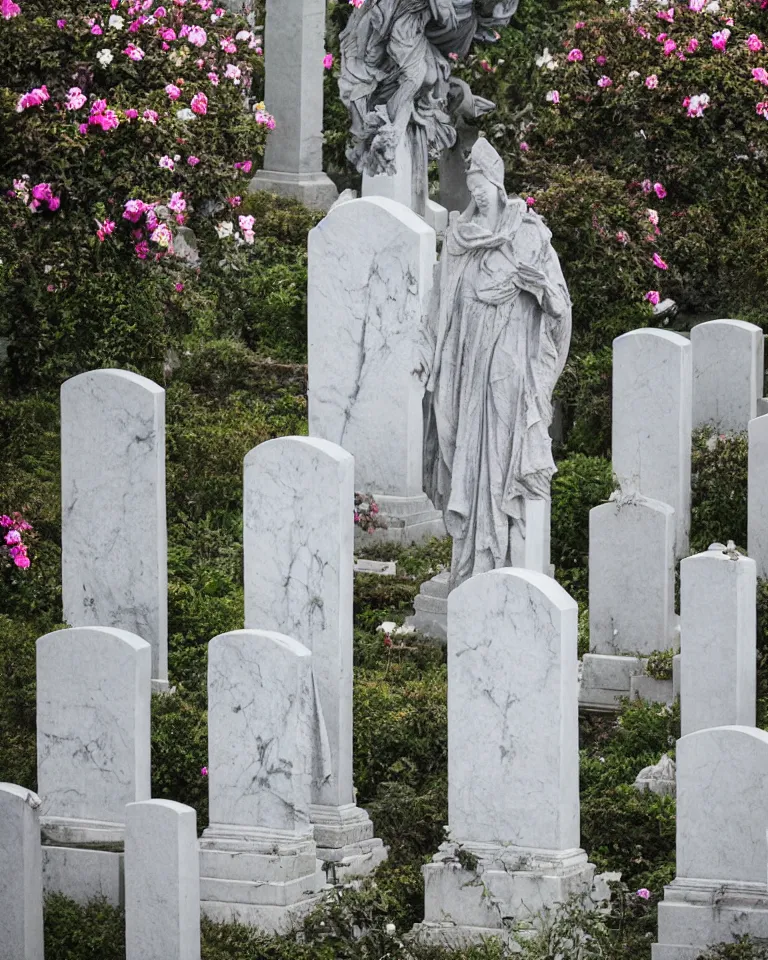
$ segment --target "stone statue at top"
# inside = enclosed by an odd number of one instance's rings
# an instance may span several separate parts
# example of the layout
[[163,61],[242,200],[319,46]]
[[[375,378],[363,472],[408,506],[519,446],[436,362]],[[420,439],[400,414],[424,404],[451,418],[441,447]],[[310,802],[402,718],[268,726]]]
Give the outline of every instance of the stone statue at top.
[[353,11],[341,38],[340,96],[351,115],[351,144],[347,156],[360,173],[394,175],[398,146],[405,140],[411,155],[414,209],[423,215],[427,197],[427,168],[430,157],[435,158],[456,142],[455,124],[458,117],[478,117],[495,107],[490,101],[473,96],[467,84],[451,77],[451,61],[467,55],[474,39],[486,41],[493,39],[495,27],[507,24],[518,7],[518,0],[366,0]]
[[[441,256],[439,285],[426,327],[421,365],[417,373],[426,384],[424,403],[424,490],[436,508],[443,511],[447,530],[453,539],[451,590],[472,575],[507,566],[548,566],[550,483],[555,471],[549,431],[553,416],[552,393],[566,361],[571,337],[571,303],[561,268],[545,223],[521,198],[506,196],[503,160],[483,137],[473,146],[467,180],[472,202],[463,214],[452,214]],[[530,538],[546,539],[546,544],[531,554]]]

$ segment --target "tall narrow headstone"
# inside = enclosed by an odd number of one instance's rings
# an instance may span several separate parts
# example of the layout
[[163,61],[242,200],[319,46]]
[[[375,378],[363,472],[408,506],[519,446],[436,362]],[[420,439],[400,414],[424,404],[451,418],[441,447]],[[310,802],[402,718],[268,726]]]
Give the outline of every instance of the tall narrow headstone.
[[388,519],[388,538],[412,541],[444,531],[443,520],[422,491],[423,385],[416,374],[422,321],[432,291],[436,233],[411,211],[391,200],[374,197],[340,203],[309,235],[308,324],[309,348],[309,435],[334,442],[355,456],[355,490],[373,496]]
[[506,568],[471,577],[449,595],[448,676],[449,758],[448,762],[449,838],[425,868],[425,920],[418,930],[422,939],[449,944],[476,942],[501,933],[504,919],[518,922],[590,889],[594,869],[580,845],[578,750],[577,604],[550,576],[517,568]]
[[141,638],[119,629],[83,627],[50,633],[37,640],[37,750],[41,824],[45,841],[43,863],[45,890],[60,892],[81,903],[102,895],[115,904],[122,903],[122,854],[118,849],[124,841],[125,804],[150,798],[150,680],[151,648]]
[[274,933],[287,933],[317,902],[325,881],[309,817],[313,774],[320,769],[317,746],[318,730],[310,651],[298,641],[271,631],[243,630],[214,637],[209,646],[208,677],[208,755],[210,823],[201,840],[201,893],[203,914],[217,921],[241,922]]
[[366,812],[356,806],[353,785],[353,556],[354,462],[351,455],[329,441],[300,437],[287,437],[270,440],[253,449],[245,458],[244,502],[245,623],[248,628],[274,630],[296,638],[312,652],[313,670],[330,749],[331,776],[313,786],[311,815],[320,858],[333,864],[336,874],[370,872],[386,854],[380,840],[373,837],[373,826]]
[[38,816],[39,798],[28,789],[9,783],[0,783],[0,960],[44,960],[42,867],[40,827]]
[[326,0],[267,0],[264,44],[265,52],[265,103],[277,122],[267,141],[263,170],[259,171],[251,182],[250,191],[264,190],[297,199],[308,206],[328,210],[338,196],[337,188],[323,171],[323,72]]
[[658,942],[652,948],[653,960],[689,960],[704,954],[710,945],[732,941],[745,934],[760,941],[768,938],[768,892],[766,884],[768,810],[768,733],[753,727],[723,726],[690,733],[677,741],[677,830],[676,879],[665,888],[663,903],[659,904]]
[[167,549],[165,471],[165,392],[157,383],[123,370],[97,370],[66,380],[61,389],[62,552],[62,588],[64,621],[75,627],[108,626],[134,633],[150,644],[152,651],[152,677],[154,689],[167,689]]
[[590,510],[589,580],[590,653],[584,656],[580,698],[583,706],[595,709],[616,709],[620,698],[630,696],[632,677],[643,675],[642,657],[656,651],[678,646],[677,620],[674,610],[674,547],[675,525],[674,510],[668,504],[637,495],[616,495],[608,502]]
[[706,552],[684,559],[681,564],[681,735],[712,727],[730,725],[754,726],[756,721],[756,566],[754,561],[716,543]]
[[201,952],[200,935],[200,896],[199,857],[195,809],[176,802],[164,800],[148,800],[126,805],[125,872],[126,960],[199,960]]
[[620,336],[613,342],[613,397],[612,448],[613,468],[623,494],[637,493],[670,505],[675,511],[676,534],[675,553],[678,558],[688,553],[691,498],[692,368],[690,341],[675,333],[657,329],[639,329]]
[[762,579],[768,578],[768,415],[750,420],[748,429],[748,554],[757,563],[757,576]]
[[764,374],[764,335],[760,327],[740,320],[720,319],[695,325],[691,331],[693,374],[693,428],[710,425],[720,432],[744,432],[750,420],[757,416],[757,400],[763,396]]

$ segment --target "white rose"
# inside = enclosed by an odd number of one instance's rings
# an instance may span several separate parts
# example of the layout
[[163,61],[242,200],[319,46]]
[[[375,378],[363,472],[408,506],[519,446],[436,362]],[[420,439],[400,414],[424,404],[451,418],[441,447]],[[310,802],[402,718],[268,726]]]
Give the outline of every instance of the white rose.
[[106,67],[111,64],[114,58],[112,53],[110,49],[106,48],[100,51],[97,55],[97,59],[102,66]]
[[234,225],[232,221],[228,221],[224,222],[221,222],[215,226],[218,237],[222,239],[233,235]]
[[122,30],[124,26],[124,18],[118,15],[114,14],[110,16],[108,23],[108,29]]

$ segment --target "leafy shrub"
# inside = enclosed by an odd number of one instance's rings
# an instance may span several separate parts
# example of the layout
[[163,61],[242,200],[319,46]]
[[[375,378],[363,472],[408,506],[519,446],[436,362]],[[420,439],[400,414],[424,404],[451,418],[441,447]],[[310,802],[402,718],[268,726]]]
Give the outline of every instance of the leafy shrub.
[[691,553],[700,552],[716,541],[725,544],[732,539],[737,546],[747,547],[747,488],[748,442],[746,433],[741,434],[717,435],[707,428],[696,431],[693,439],[692,472]]
[[111,906],[102,900],[93,901],[86,906],[81,906],[58,894],[47,897],[45,905],[45,955],[48,960],[125,960],[125,920],[123,911]]

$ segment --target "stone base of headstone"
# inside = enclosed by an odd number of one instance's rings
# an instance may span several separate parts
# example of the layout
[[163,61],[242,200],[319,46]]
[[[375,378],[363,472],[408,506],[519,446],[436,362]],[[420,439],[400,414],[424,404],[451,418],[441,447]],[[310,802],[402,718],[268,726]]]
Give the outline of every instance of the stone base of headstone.
[[265,170],[259,170],[251,181],[248,188],[250,193],[267,192],[298,200],[308,207],[327,212],[338,198],[338,191],[335,185],[325,173],[305,174],[297,174]]
[[213,825],[205,830],[200,841],[200,889],[202,914],[216,921],[238,922],[277,934],[289,933],[320,900],[326,884],[325,874],[312,836],[297,836],[229,825]]
[[431,862],[422,868],[425,882],[425,920],[413,929],[418,941],[455,948],[480,943],[489,937],[506,938],[516,923],[534,922],[537,915],[574,897],[590,898],[595,869],[582,849],[559,851],[530,849],[479,843],[461,844],[444,842]]
[[386,522],[386,528],[380,528],[371,533],[355,527],[355,544],[380,541],[391,542],[403,545],[421,542],[432,537],[445,537],[445,528],[442,512],[435,510],[426,495],[415,497],[392,497],[374,494],[373,498],[380,510],[380,515]]
[[151,690],[153,695],[162,695],[170,693],[171,691],[170,685],[168,680],[158,679],[151,679]]
[[350,877],[368,875],[387,858],[388,852],[381,839],[373,837],[374,827],[366,811],[353,805],[338,807],[311,805],[310,815],[314,830],[314,837],[317,847],[317,857],[323,862],[329,883],[337,883]]
[[674,701],[675,694],[673,680],[657,680],[647,675],[644,670],[645,658],[633,656],[616,656],[600,654],[585,654],[583,658],[579,700],[580,709],[598,712],[619,711],[621,698],[635,699],[640,698],[654,702],[670,704]]
[[112,906],[124,906],[124,856],[123,851],[125,830],[123,824],[58,818],[41,818],[43,876],[43,886],[46,894],[60,893],[80,904],[85,904],[97,898],[103,898]]
[[436,235],[440,238],[444,237],[446,231],[448,226],[449,218],[448,210],[435,201],[428,199],[426,202],[425,217],[424,215],[425,222],[435,230]]
[[694,960],[703,954],[712,943],[731,943],[745,934],[759,942],[768,940],[768,894],[765,883],[742,883],[679,879],[665,887],[664,900],[658,906],[658,942],[652,945],[652,960]]
[[414,615],[406,619],[405,625],[414,627],[420,634],[445,642],[447,638],[447,613],[449,589],[450,571],[444,571],[422,584],[420,591],[414,601]]

